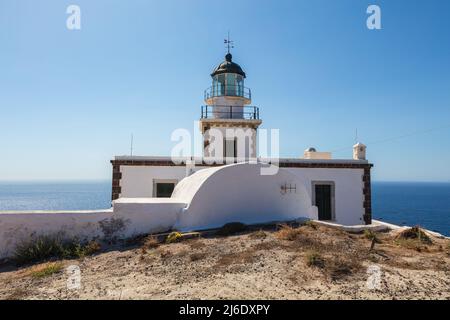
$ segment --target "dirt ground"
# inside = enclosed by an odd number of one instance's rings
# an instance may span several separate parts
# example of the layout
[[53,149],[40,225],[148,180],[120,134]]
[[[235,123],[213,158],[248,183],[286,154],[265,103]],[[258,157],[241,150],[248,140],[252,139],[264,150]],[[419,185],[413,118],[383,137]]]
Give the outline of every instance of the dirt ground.
[[[367,234],[352,234],[318,225],[306,225],[296,229],[286,227],[278,231],[254,231],[232,236],[199,238],[168,244],[155,244],[152,239],[106,251],[78,260],[63,260],[57,263],[61,266],[46,274],[37,275],[33,270],[46,269],[47,263],[19,268],[12,265],[0,266],[0,299],[450,299],[450,240],[431,237],[433,244],[423,244],[413,240],[399,241],[395,231],[376,234],[377,239],[374,248],[370,250],[372,241]],[[68,288],[68,266],[78,266],[80,271],[80,288]]]

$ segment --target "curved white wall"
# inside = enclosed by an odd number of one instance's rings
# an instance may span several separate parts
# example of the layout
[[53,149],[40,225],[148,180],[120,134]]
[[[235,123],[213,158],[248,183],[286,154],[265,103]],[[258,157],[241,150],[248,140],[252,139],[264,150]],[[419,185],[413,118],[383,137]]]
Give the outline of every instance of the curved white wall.
[[[260,223],[275,221],[291,220],[301,218],[317,219],[317,209],[311,205],[311,199],[305,187],[305,182],[301,177],[281,168],[276,175],[261,175],[262,164],[255,164],[241,163],[215,168],[205,169],[185,179],[177,185],[172,196],[174,199],[186,201],[189,205],[180,215],[176,228],[186,230],[219,227],[229,222]],[[295,186],[295,190],[288,191],[283,194],[281,187],[287,184]]]

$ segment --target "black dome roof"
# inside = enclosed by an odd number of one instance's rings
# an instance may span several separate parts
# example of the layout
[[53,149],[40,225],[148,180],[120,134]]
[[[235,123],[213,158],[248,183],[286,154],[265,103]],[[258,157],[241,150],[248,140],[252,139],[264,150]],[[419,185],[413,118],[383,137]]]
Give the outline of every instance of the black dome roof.
[[226,73],[233,73],[238,74],[244,77],[245,78],[246,77],[245,73],[240,66],[236,63],[232,62],[232,56],[229,52],[225,57],[225,61],[223,62],[217,67],[215,69],[211,75],[213,77],[216,75]]

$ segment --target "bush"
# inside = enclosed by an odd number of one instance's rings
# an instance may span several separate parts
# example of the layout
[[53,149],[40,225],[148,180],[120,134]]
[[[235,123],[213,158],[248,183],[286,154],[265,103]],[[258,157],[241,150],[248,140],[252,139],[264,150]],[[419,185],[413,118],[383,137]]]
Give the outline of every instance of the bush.
[[403,231],[398,235],[398,239],[402,239],[405,240],[410,239],[417,240],[422,243],[427,244],[432,244],[432,240],[431,239],[419,226],[414,226],[416,227],[409,228]]
[[166,239],[166,243],[172,243],[180,241],[182,237],[182,234],[179,232],[173,232],[169,234]]
[[259,230],[254,232],[249,235],[249,238],[254,239],[261,239],[261,240],[266,238],[267,236],[266,232],[262,231],[264,230]]
[[378,238],[376,233],[369,229],[365,229],[364,232],[364,237],[371,241],[375,240],[376,243],[378,243],[380,242]]
[[293,241],[298,238],[299,230],[297,229],[295,229],[290,226],[286,225],[281,225],[275,235],[278,239],[284,240]]
[[327,268],[330,276],[332,280],[338,280],[345,277],[350,275],[354,272],[361,268],[361,266],[360,262],[356,259],[352,259],[341,257],[334,257],[334,259],[332,260]]
[[313,229],[317,229],[317,225],[314,221],[310,220],[308,220],[302,225],[310,227]]
[[148,236],[143,240],[143,244],[142,247],[147,250],[150,249],[154,249],[160,246],[160,242],[158,240],[155,236]]
[[16,264],[21,265],[43,261],[55,258],[59,259],[66,258],[81,258],[99,251],[100,249],[100,243],[93,241],[83,244],[79,241],[77,239],[67,240],[62,239],[60,235],[43,235],[31,240],[22,242],[17,246],[13,255],[13,260]]
[[204,259],[207,256],[206,253],[194,253],[189,256],[191,257],[189,257],[192,262]]
[[221,227],[216,233],[217,235],[222,236],[227,236],[232,235],[243,232],[247,230],[247,226],[245,224],[238,222],[231,222],[233,223],[228,223]]
[[54,263],[45,263],[47,264],[37,266],[30,270],[30,275],[34,278],[41,278],[49,276],[62,270],[63,266],[62,263],[56,262],[52,262]]
[[323,268],[325,264],[324,261],[324,260],[318,252],[314,251],[311,251],[306,254],[306,262],[309,267],[316,267]]

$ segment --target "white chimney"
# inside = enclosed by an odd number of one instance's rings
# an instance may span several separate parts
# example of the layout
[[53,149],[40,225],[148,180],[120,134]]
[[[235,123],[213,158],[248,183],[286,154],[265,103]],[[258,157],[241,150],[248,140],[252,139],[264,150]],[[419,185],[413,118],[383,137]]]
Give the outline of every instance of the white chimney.
[[366,160],[366,145],[363,144],[358,142],[358,143],[353,146],[353,159],[356,160]]

